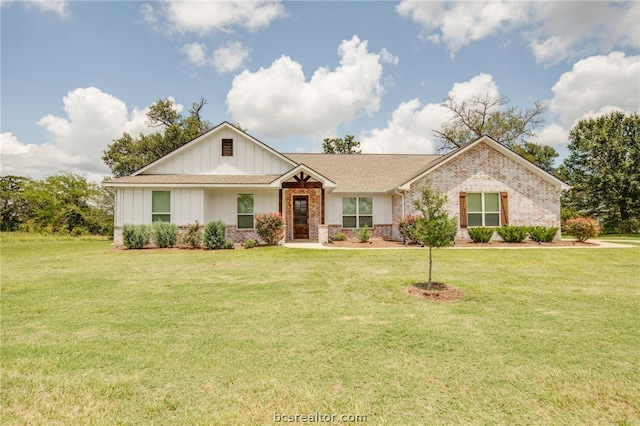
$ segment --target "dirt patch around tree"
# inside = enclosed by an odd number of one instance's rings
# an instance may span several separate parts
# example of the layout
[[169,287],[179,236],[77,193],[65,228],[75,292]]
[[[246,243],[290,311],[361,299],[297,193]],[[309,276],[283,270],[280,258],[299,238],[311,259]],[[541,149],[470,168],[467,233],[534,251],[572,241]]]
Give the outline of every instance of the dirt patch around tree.
[[464,293],[456,288],[440,282],[432,282],[431,288],[429,288],[428,283],[414,283],[406,289],[407,293],[419,297],[429,300],[440,302],[452,302],[460,300],[464,298]]

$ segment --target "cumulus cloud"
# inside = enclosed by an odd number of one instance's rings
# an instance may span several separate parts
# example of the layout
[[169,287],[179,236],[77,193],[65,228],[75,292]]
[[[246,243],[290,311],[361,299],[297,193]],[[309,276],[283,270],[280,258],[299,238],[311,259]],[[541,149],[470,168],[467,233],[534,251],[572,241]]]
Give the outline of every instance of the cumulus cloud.
[[562,74],[558,81],[551,89],[554,95],[550,102],[550,111],[559,117],[562,124],[566,126],[571,126],[578,120],[586,116],[593,116],[617,110],[640,113],[640,56],[627,56],[621,52],[613,52],[608,55],[601,55],[589,57],[575,63],[571,70]]
[[226,45],[215,50],[212,61],[214,66],[218,72],[222,73],[235,71],[243,67],[245,62],[249,57],[251,50],[245,47],[239,42],[231,42]]
[[357,114],[362,112],[371,114],[379,109],[381,96],[383,89],[381,82],[382,68],[380,55],[367,51],[367,43],[354,36],[349,40],[344,40],[339,47],[340,65],[334,70],[323,68],[317,69],[308,81],[300,64],[284,54],[267,68],[261,68],[255,72],[244,71],[235,77],[226,100],[227,106],[235,121],[239,122],[256,133],[269,137],[280,137],[294,135],[314,135],[331,133],[339,123],[349,121]]
[[194,43],[185,44],[180,50],[181,54],[185,55],[187,62],[193,65],[200,66],[206,65],[208,61],[206,55],[206,45],[203,43],[194,42]]
[[47,132],[48,138],[43,144],[21,143],[13,133],[2,133],[0,140],[2,159],[2,174],[27,175],[37,177],[63,170],[70,170],[87,176],[91,179],[98,180],[110,172],[101,159],[102,153],[113,140],[126,132],[136,136],[140,133],[149,133],[156,130],[148,127],[145,123],[147,109],[134,109],[130,112],[124,102],[94,87],[74,89],[63,98],[65,117],[58,117],[50,114],[43,117],[36,123]]
[[164,0],[156,7],[147,2],[140,8],[145,21],[158,29],[167,29],[171,32],[187,33],[191,32],[202,36],[214,31],[232,31],[234,27],[240,27],[253,32],[266,27],[274,20],[286,16],[285,9],[279,1],[269,0],[245,1],[168,1]]
[[417,2],[409,0],[403,0],[396,8],[397,13],[410,18],[422,26],[424,38],[435,44],[442,43],[448,48],[452,56],[458,51],[475,41],[507,31],[518,29],[538,62],[550,65],[583,55],[607,52],[616,47],[640,47],[640,22],[637,18],[640,13],[640,3],[636,2],[515,2],[511,1],[493,2]]
[[[436,143],[437,139],[434,135],[434,130],[439,130],[442,124],[452,118],[450,111],[444,108],[438,103],[421,104],[420,100],[415,98],[398,106],[387,123],[387,127],[382,129],[375,129],[363,132],[360,136],[362,151],[368,153],[434,153],[436,149]],[[447,95],[461,102],[477,94],[499,95],[498,87],[491,75],[481,73],[468,81],[455,83]]]

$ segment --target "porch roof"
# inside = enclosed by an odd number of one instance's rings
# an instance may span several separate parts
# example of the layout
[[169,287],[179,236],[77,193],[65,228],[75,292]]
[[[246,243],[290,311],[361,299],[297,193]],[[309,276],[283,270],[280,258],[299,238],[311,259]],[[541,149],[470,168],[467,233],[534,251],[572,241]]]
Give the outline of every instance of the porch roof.
[[107,186],[140,186],[150,185],[157,186],[161,185],[170,186],[183,186],[187,185],[208,186],[255,185],[266,186],[279,177],[281,175],[252,174],[234,175],[195,174],[142,174],[140,175],[123,177],[103,182]]
[[327,154],[293,153],[284,155],[297,163],[306,165],[319,173],[330,178],[337,185],[333,192],[341,193],[364,192],[385,192],[392,191],[404,183],[425,171],[435,162],[443,157],[442,155],[410,154]]

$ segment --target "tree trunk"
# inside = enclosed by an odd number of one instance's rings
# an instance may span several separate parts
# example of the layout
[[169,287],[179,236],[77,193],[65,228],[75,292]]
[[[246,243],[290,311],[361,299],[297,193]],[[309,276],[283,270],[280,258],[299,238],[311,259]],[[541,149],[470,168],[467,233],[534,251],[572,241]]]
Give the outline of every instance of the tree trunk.
[[432,248],[430,245],[429,250],[429,274],[427,288],[430,290],[432,287]]

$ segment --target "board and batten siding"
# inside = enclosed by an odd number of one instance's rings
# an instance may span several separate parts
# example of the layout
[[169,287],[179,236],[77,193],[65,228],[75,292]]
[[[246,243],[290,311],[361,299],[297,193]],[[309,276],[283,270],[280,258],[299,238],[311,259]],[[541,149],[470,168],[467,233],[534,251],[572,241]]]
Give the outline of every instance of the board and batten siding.
[[279,193],[277,188],[221,188],[219,189],[204,189],[204,216],[205,222],[216,220],[220,220],[224,221],[226,225],[237,225],[237,198],[239,194],[254,194],[254,214],[263,213],[271,213],[278,212],[279,208]]
[[376,224],[392,224],[393,220],[392,207],[392,196],[388,194],[361,194],[355,193],[351,194],[345,193],[327,194],[325,200],[325,223],[331,225],[338,224],[342,224],[342,199],[345,197],[371,197],[373,205],[373,220],[374,228]]
[[[214,174],[225,175],[248,174],[282,174],[291,169],[292,165],[276,155],[263,146],[232,130],[223,128],[219,131],[205,136],[205,139],[186,148],[182,151],[160,163],[145,170],[142,174]],[[222,139],[233,139],[233,156],[222,156]]]
[[179,226],[187,225],[196,221],[203,223],[203,190],[200,188],[117,188],[116,196],[117,200],[116,204],[117,208],[114,223],[116,227],[126,224],[152,224],[152,191],[171,191],[171,222]]

